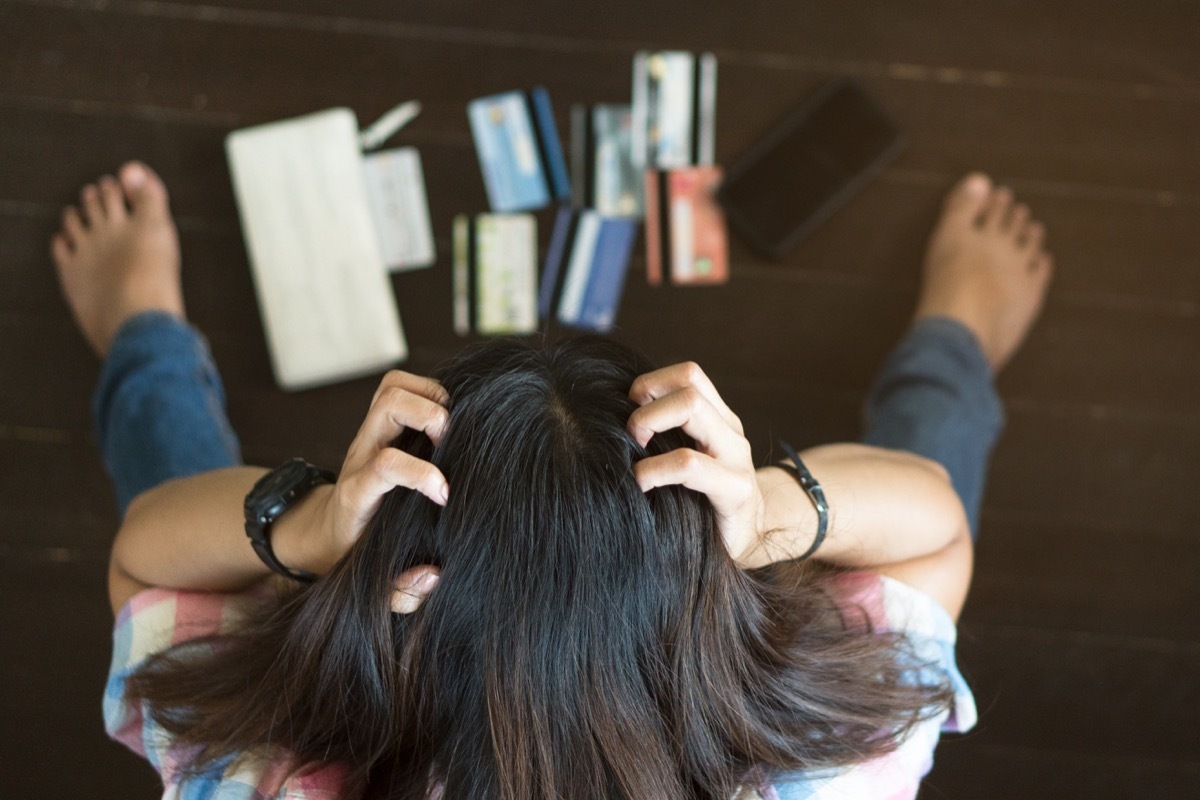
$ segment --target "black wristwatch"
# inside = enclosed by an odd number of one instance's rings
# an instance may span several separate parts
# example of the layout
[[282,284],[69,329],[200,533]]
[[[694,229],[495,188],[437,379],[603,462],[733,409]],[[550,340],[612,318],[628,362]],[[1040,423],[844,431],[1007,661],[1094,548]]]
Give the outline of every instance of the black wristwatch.
[[336,473],[312,465],[300,458],[294,458],[285,462],[258,480],[244,500],[245,530],[255,551],[263,562],[275,572],[300,582],[313,582],[317,577],[309,572],[291,570],[282,564],[273,552],[269,537],[271,526],[283,513],[316,486],[336,482]]

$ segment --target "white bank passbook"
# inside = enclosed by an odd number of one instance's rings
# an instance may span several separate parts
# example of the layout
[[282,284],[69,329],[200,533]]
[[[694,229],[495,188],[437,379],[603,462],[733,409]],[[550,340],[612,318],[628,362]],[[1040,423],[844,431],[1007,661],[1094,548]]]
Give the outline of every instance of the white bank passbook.
[[342,380],[381,370],[407,357],[407,346],[369,205],[357,119],[350,109],[336,108],[297,118],[235,131],[226,138],[227,155],[275,377],[281,388],[294,390]]

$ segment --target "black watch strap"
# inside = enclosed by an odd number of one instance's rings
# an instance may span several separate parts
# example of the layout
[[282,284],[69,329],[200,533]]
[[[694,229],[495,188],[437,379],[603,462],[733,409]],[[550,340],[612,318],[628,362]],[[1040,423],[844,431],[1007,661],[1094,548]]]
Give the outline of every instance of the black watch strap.
[[787,465],[791,467],[799,484],[808,496],[818,514],[818,526],[813,542],[806,552],[796,560],[804,560],[814,555],[820,547],[826,536],[828,530],[829,516],[829,507],[822,486],[813,476],[792,446],[781,439],[779,443],[789,457],[791,463]]
[[292,458],[259,479],[245,499],[244,508],[246,533],[256,554],[272,571],[296,581],[308,583],[315,581],[316,576],[308,572],[290,569],[279,560],[272,548],[270,538],[271,527],[284,513],[316,486],[336,482],[336,473],[315,466],[299,458]]

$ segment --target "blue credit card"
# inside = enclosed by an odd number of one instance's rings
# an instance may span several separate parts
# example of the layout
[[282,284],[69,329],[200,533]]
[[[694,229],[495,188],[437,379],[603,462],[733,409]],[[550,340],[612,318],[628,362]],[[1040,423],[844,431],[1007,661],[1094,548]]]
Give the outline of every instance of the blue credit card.
[[541,87],[528,92],[514,91],[475,100],[468,104],[468,116],[480,163],[491,209],[499,213],[541,208],[568,193],[565,162],[548,95]]
[[606,217],[594,211],[573,212],[565,208],[559,211],[547,256],[539,294],[539,310],[544,317],[554,316],[562,324],[603,333],[611,330],[614,325],[637,232],[637,221],[628,218]]

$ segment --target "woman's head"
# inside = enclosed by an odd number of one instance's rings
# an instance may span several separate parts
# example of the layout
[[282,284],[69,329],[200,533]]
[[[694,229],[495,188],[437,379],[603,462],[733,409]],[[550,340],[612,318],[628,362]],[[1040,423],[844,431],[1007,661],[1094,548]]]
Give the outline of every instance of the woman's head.
[[[390,580],[414,565],[432,563],[442,568],[441,582],[423,609],[412,617],[390,617],[402,670],[397,692],[410,698],[397,724],[403,739],[420,739],[449,790],[463,778],[462,796],[572,796],[581,779],[594,786],[652,787],[670,793],[678,756],[671,744],[682,732],[665,730],[659,705],[674,701],[663,689],[674,683],[685,652],[695,652],[697,604],[729,589],[737,574],[722,551],[711,509],[702,497],[677,487],[644,494],[633,477],[632,463],[648,454],[625,429],[635,405],[627,396],[633,380],[651,367],[626,348],[589,337],[542,349],[506,340],[469,351],[446,366],[440,377],[450,397],[448,430],[436,449],[418,432],[403,437],[401,447],[436,463],[451,486],[450,502],[441,509],[414,492],[398,491],[389,496],[344,571],[374,578],[369,592],[383,608]],[[680,431],[652,438],[649,451],[659,453],[690,444]],[[462,767],[491,761],[493,768],[483,772]]]
[[[451,487],[444,509],[408,489],[391,492],[357,544],[327,577],[249,623],[243,636],[229,641],[223,655],[190,674],[185,652],[143,672],[141,690],[164,717],[215,757],[268,741],[288,746],[303,760],[344,760],[373,793],[416,798],[441,783],[447,797],[543,798],[726,797],[755,764],[797,768],[844,763],[891,746],[890,732],[915,720],[930,702],[945,699],[941,688],[902,686],[895,642],[845,625],[830,593],[817,577],[780,569],[747,576],[725,554],[711,507],[703,496],[674,485],[642,493],[631,471],[637,459],[691,444],[680,430],[658,434],[642,449],[627,431],[630,384],[651,365],[612,342],[588,337],[546,348],[503,340],[472,349],[448,364],[439,376],[450,397],[448,429],[436,449],[420,432],[406,432],[397,445],[438,465]],[[406,617],[389,611],[393,580],[420,563],[440,566],[441,582],[419,611]],[[204,688],[214,705],[253,704],[243,723],[214,726],[181,699]]]

